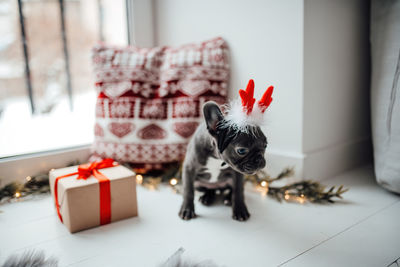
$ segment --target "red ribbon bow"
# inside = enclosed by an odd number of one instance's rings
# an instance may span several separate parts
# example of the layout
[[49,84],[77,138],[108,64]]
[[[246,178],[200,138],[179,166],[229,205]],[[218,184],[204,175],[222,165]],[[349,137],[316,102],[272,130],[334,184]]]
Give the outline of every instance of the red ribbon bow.
[[95,176],[97,172],[98,174],[98,169],[106,168],[116,166],[114,163],[114,160],[110,158],[108,158],[101,161],[84,164],[78,166],[78,175],[77,179],[87,179],[91,176],[93,175]]
[[56,210],[61,222],[63,221],[60,211],[60,206],[58,200],[58,181],[63,178],[69,177],[74,175],[78,175],[77,179],[87,179],[93,175],[99,182],[100,200],[100,225],[106,224],[111,222],[111,199],[110,184],[110,180],[100,172],[97,170],[105,168],[113,167],[119,165],[112,159],[108,158],[101,161],[87,164],[79,165],[77,172],[72,173],[57,177],[55,181],[54,189]]

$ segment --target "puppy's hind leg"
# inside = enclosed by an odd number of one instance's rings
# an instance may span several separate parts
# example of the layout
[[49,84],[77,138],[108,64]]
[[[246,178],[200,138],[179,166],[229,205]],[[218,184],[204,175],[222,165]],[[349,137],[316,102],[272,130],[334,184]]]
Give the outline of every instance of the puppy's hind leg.
[[208,206],[212,204],[215,200],[215,190],[213,189],[205,189],[204,193],[201,197],[200,195],[199,201],[204,205]]
[[184,220],[189,220],[196,217],[196,215],[194,209],[194,181],[195,173],[194,169],[190,168],[189,167],[184,165],[183,170],[182,176],[183,186],[183,202],[179,212],[179,216]]
[[231,206],[232,204],[232,188],[228,188],[230,189],[225,189],[229,191],[225,194],[224,195],[224,202],[223,202],[225,206]]

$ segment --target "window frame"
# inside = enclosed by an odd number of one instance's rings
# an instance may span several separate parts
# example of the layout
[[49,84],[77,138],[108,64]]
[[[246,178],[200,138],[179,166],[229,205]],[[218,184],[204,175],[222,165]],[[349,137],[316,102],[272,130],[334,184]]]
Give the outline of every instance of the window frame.
[[[70,147],[59,149],[44,151],[0,158],[0,188],[11,182],[18,181],[23,182],[27,176],[42,174],[47,172],[51,169],[64,167],[72,162],[85,162],[89,159],[91,143],[85,145]],[[126,6],[127,27],[128,43],[133,45],[150,46],[154,46],[153,11],[153,1],[129,0],[125,0]]]

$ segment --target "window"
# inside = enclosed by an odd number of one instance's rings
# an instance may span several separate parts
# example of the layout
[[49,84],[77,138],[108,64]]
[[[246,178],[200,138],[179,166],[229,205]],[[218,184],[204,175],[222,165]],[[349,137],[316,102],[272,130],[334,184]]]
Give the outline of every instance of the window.
[[91,61],[91,49],[99,41],[115,44],[128,44],[126,7],[129,1],[114,0],[0,0],[0,61],[0,159],[13,156],[90,144],[93,139],[93,130],[96,95],[92,74]]

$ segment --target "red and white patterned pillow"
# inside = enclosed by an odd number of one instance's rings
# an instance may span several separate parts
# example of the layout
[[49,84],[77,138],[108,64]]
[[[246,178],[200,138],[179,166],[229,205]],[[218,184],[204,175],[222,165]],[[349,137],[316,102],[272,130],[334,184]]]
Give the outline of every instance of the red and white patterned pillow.
[[200,43],[184,45],[176,48],[166,46],[153,48],[97,46],[93,49],[93,63],[98,97],[96,107],[95,139],[92,149],[92,155],[91,160],[110,157],[118,161],[131,163],[138,168],[160,168],[165,164],[183,160],[185,154],[187,143],[201,120],[203,103],[209,100],[213,100],[220,104],[225,103],[227,95],[229,74],[228,51],[226,42],[220,37]]

